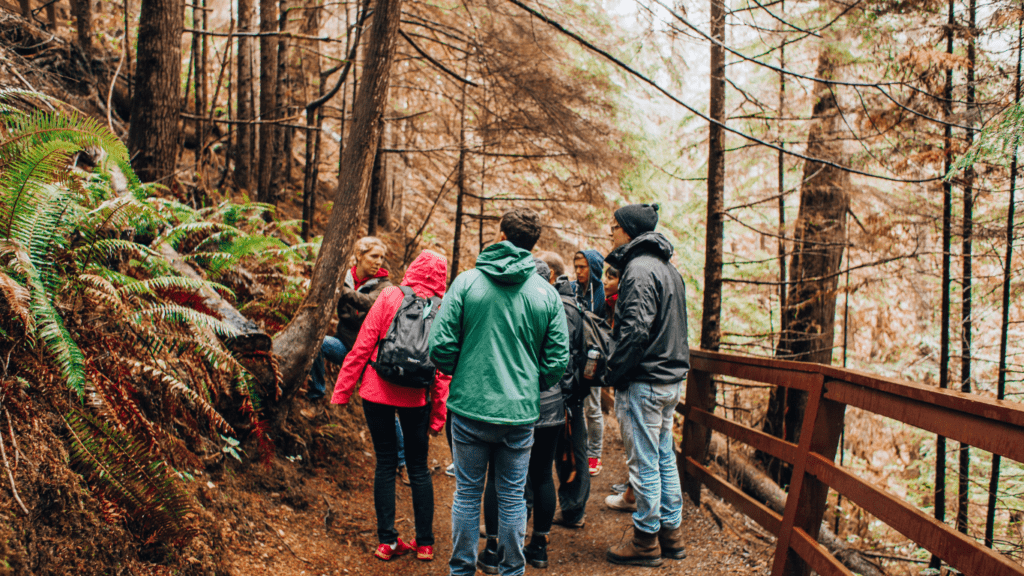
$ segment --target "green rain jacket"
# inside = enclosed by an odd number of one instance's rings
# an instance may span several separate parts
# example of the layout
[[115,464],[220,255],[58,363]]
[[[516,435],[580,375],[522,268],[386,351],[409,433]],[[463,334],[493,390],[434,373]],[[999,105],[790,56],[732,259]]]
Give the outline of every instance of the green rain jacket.
[[534,423],[539,417],[539,392],[559,383],[569,361],[567,326],[562,303],[555,289],[536,274],[534,262],[530,252],[504,241],[486,248],[477,259],[475,268],[459,275],[448,290],[430,330],[430,355],[436,367],[443,373],[452,375],[448,409],[463,417],[495,424],[520,425]]

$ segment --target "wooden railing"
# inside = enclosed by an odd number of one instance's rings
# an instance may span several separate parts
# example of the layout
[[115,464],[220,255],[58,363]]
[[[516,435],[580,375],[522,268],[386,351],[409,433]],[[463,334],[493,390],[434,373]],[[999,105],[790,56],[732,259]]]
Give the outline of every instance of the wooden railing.
[[[929,516],[912,505],[855,476],[834,462],[847,405],[857,407],[1024,463],[1024,410],[1017,404],[875,376],[863,372],[822,365],[693,350],[685,400],[678,409],[685,417],[680,468],[686,493],[698,503],[702,484],[777,537],[772,576],[806,575],[812,570],[824,576],[853,574],[817,542],[830,487],[967,576],[1024,576],[1024,567]],[[711,413],[710,396],[713,374],[805,391],[808,397],[798,445]],[[780,516],[704,466],[708,439],[713,430],[791,464],[792,477],[784,513]]]

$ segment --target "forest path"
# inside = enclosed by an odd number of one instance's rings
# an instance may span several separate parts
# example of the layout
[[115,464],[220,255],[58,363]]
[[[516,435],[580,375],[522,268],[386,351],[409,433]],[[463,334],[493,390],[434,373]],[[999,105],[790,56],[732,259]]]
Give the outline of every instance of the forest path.
[[[228,545],[229,557],[225,559],[234,576],[265,574],[276,576],[333,575],[390,575],[442,576],[448,574],[447,561],[451,552],[451,509],[456,480],[442,473],[451,457],[443,435],[431,440],[430,461],[434,470],[436,556],[432,562],[421,562],[408,555],[384,563],[371,555],[376,544],[372,489],[374,459],[371,452],[357,452],[350,474],[341,482],[326,470],[302,480],[308,504],[303,511],[290,506],[287,493],[229,489],[235,510],[248,510],[236,524],[235,545]],[[698,510],[685,498],[684,521],[688,559],[666,561],[657,569],[613,565],[604,558],[606,549],[629,535],[630,515],[610,510],[603,504],[612,484],[622,481],[627,473],[616,420],[606,415],[604,471],[593,479],[585,529],[572,530],[558,526],[552,528],[548,568],[540,571],[527,565],[527,574],[550,576],[572,575],[613,576],[656,574],[689,575],[757,575],[769,573],[774,541],[752,527],[751,523],[705,491],[705,505]],[[397,483],[397,526],[403,539],[413,538],[410,488]],[[325,501],[330,502],[336,517],[328,530],[324,526]]]

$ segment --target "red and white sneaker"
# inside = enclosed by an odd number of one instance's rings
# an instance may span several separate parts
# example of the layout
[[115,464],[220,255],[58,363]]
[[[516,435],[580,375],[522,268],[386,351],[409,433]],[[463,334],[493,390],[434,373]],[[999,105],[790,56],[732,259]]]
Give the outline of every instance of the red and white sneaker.
[[408,546],[416,551],[416,556],[418,560],[425,561],[432,561],[434,556],[433,545],[418,546],[415,539],[410,542]]
[[409,553],[415,549],[409,545],[405,543],[398,537],[396,544],[392,545],[385,543],[381,543],[374,552],[374,556],[385,561],[391,560],[395,556],[400,556]]
[[601,472],[602,468],[601,458],[588,458],[589,472],[590,476],[597,476]]

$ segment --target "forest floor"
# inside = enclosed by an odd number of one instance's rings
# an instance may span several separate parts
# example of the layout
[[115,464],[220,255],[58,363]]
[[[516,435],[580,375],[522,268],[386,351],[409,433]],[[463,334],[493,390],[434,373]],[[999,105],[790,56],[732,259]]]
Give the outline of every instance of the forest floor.
[[[433,472],[435,499],[435,560],[423,563],[408,555],[385,563],[372,556],[376,541],[372,491],[374,460],[366,433],[361,436],[362,447],[353,446],[344,469],[302,467],[284,460],[266,474],[222,474],[201,480],[210,482],[200,494],[219,519],[226,552],[220,566],[239,576],[269,573],[278,576],[366,574],[440,575],[448,573],[447,561],[451,552],[451,504],[456,481],[442,472],[451,459],[444,436],[432,438],[429,459]],[[585,529],[575,530],[554,526],[549,551],[550,567],[542,572],[527,566],[528,573],[604,576],[653,573],[651,569],[612,565],[605,558],[605,550],[629,534],[630,515],[608,509],[602,501],[610,493],[610,486],[626,477],[623,450],[614,418],[606,415],[604,471],[593,479]],[[699,510],[687,498],[684,511],[688,559],[667,561],[655,573],[717,575],[751,575],[768,573],[775,541],[706,491]],[[397,481],[397,525],[401,536],[411,540],[413,533],[410,489]],[[321,422],[361,416],[361,410],[341,410],[330,406],[321,414],[308,407],[298,412]],[[324,525],[329,505],[334,517],[331,527]],[[362,421],[332,424],[356,424],[356,429],[366,430]]]

